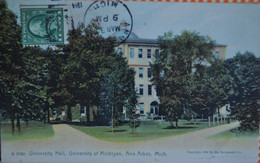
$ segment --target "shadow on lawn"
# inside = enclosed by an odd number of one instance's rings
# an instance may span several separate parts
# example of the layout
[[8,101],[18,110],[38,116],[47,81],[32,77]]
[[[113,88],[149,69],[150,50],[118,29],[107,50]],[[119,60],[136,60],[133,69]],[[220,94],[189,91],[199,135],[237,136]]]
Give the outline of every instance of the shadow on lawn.
[[190,127],[186,126],[182,126],[177,128],[175,127],[168,126],[168,127],[162,129],[176,129],[176,130],[181,129],[185,129],[198,128],[196,127],[192,127],[188,126]]
[[[124,132],[128,130],[115,130],[113,132],[120,132]],[[109,130],[111,131],[107,131],[107,132],[111,132],[113,131]]]
[[80,122],[74,122],[60,121],[52,121],[51,123],[52,125],[59,124],[66,124],[78,126],[100,126],[102,125],[98,125],[94,123]]
[[199,125],[203,123],[197,122],[192,123],[194,122],[192,122],[188,122],[190,123],[185,123],[185,125]]

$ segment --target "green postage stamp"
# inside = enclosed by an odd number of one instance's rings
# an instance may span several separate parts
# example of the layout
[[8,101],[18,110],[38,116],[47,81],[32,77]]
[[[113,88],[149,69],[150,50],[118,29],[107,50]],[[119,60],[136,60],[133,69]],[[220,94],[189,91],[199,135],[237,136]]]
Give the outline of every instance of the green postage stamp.
[[22,41],[23,45],[42,45],[47,44],[51,45],[58,44],[64,44],[64,33],[63,12],[63,8],[21,8],[21,15],[22,37]]

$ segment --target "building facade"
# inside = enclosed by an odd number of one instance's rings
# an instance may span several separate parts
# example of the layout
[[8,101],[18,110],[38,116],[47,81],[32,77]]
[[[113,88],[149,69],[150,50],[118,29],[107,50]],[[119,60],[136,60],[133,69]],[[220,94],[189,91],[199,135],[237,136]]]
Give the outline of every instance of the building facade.
[[[128,39],[117,47],[117,53],[125,57],[127,61],[130,68],[135,71],[135,85],[137,92],[140,96],[138,100],[138,105],[136,108],[136,113],[142,116],[147,117],[155,117],[159,116],[159,99],[157,95],[155,87],[150,80],[151,80],[152,76],[152,71],[150,65],[154,60],[154,55],[159,55],[160,51],[157,39],[146,39],[140,38],[132,32]],[[216,44],[212,52],[212,53],[216,58],[224,60],[226,55],[226,45],[220,45]]]

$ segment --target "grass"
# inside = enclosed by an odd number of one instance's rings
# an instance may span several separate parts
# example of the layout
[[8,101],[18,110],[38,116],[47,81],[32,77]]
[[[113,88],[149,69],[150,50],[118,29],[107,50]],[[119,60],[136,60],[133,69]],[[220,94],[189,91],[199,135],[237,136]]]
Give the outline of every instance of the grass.
[[26,123],[21,123],[21,132],[19,133],[17,128],[15,128],[15,132],[16,133],[12,134],[11,124],[10,123],[6,123],[2,124],[1,129],[2,136],[2,140],[7,141],[22,140],[26,140],[37,139],[35,140],[50,138],[54,136],[54,131],[51,124],[44,124],[41,122],[29,122],[29,124],[30,125],[26,126]]
[[168,126],[169,126],[169,122],[156,121],[146,121],[142,122],[140,127],[137,128],[137,132],[133,135],[132,130],[128,125],[124,126],[119,126],[114,129],[114,133],[111,132],[111,127],[90,127],[84,126],[70,125],[73,127],[77,129],[90,136],[103,140],[113,142],[120,142],[124,143],[131,142],[146,141],[150,140],[157,139],[179,135],[197,130],[207,128],[208,126],[207,122],[202,122],[192,123],[185,121],[180,121],[179,123],[179,127],[178,129],[172,128],[174,129],[169,129]]
[[215,140],[220,140],[237,139],[257,139],[258,135],[258,131],[250,132],[240,132],[237,128],[235,129],[234,129],[220,133],[212,136],[208,137],[208,139]]

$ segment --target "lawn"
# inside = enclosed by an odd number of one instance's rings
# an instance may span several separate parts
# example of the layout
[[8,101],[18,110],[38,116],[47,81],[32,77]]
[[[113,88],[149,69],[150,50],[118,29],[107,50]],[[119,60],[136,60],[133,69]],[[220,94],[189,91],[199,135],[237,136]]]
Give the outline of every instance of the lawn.
[[116,127],[113,134],[111,131],[111,127],[91,127],[75,125],[70,125],[73,127],[81,131],[90,136],[103,140],[113,142],[120,142],[124,143],[128,142],[145,141],[155,139],[157,139],[179,135],[197,130],[207,128],[208,126],[207,122],[196,122],[195,124],[190,122],[184,121],[180,121],[179,124],[179,128],[177,129],[170,129],[168,128],[169,124],[169,122],[157,121],[146,121],[142,122],[140,127],[137,128],[137,132],[135,134],[131,133],[133,131],[132,130],[128,125]]
[[241,132],[237,129],[231,129],[233,130],[226,131],[212,136],[208,137],[208,139],[215,140],[220,140],[237,139],[257,139],[259,131],[258,133],[258,131],[252,132]]
[[35,122],[29,122],[29,124],[30,125],[26,126],[26,123],[21,123],[21,133],[19,133],[17,128],[15,128],[15,134],[12,134],[11,124],[9,123],[3,123],[1,127],[1,129],[2,139],[6,141],[16,140],[20,140],[43,139],[50,138],[54,136],[54,131],[51,124],[43,124],[42,122],[38,122],[34,121]]

